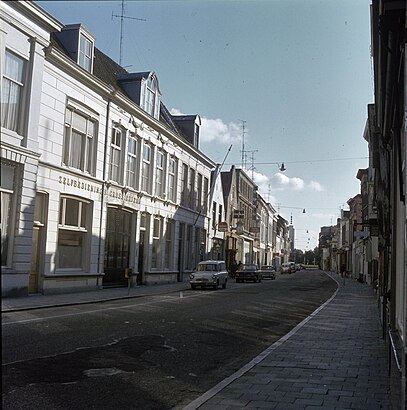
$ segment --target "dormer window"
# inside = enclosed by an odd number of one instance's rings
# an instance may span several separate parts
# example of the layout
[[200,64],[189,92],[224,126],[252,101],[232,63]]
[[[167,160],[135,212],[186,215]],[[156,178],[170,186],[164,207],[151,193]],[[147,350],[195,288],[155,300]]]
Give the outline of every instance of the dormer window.
[[159,99],[160,95],[159,91],[158,82],[156,77],[154,73],[151,73],[148,77],[143,83],[141,107],[149,114],[157,119],[159,116]]
[[122,89],[130,98],[134,102],[150,115],[159,120],[160,110],[160,100],[161,94],[157,77],[154,72],[141,72],[139,73],[124,73],[118,75],[117,78],[118,83]]
[[64,47],[71,58],[80,66],[87,71],[91,73],[93,72],[94,42],[95,38],[85,27],[80,24],[71,24],[63,27],[62,31],[55,34]]
[[82,33],[80,33],[79,40],[79,47],[78,64],[83,68],[89,72],[92,72],[93,47],[93,42],[87,37]]

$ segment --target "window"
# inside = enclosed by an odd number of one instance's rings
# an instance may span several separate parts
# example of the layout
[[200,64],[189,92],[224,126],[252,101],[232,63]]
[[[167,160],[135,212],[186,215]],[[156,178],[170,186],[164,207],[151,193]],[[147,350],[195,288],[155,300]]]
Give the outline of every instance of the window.
[[161,254],[160,249],[161,227],[162,223],[162,219],[160,218],[154,218],[153,227],[153,238],[152,249],[151,268],[155,269],[159,268],[161,264],[160,261],[160,256]]
[[71,107],[67,107],[66,111],[65,126],[65,131],[64,154],[63,163],[68,166],[85,172],[92,175],[95,175],[95,161],[97,122],[93,119],[82,113],[77,111]]
[[221,204],[219,204],[218,211],[218,223],[222,222],[222,212],[223,208]]
[[202,175],[198,173],[197,180],[197,207],[198,211],[202,212],[202,191],[203,187],[202,185],[203,179]]
[[187,206],[188,192],[188,166],[185,164],[183,164],[182,169],[182,177],[181,184],[182,188],[181,195],[181,205]]
[[150,74],[144,84],[142,88],[141,107],[149,114],[158,119],[159,109],[159,95],[158,82],[156,77],[154,74]]
[[79,37],[79,45],[78,64],[88,72],[92,72],[93,45],[92,41],[85,36],[85,35],[81,33]]
[[110,175],[110,180],[114,181],[120,184],[123,184],[123,157],[124,153],[123,132],[120,128],[113,127],[112,132],[111,146],[110,155],[110,163],[109,167]]
[[1,266],[8,266],[10,263],[10,256],[9,254],[11,249],[10,242],[12,227],[11,221],[13,217],[12,213],[13,209],[14,189],[15,171],[15,167],[8,163],[2,161],[1,166],[1,185],[0,189],[1,197],[1,223],[0,227],[1,233]]
[[202,194],[203,200],[203,211],[206,215],[207,210],[208,196],[208,187],[209,181],[208,183],[208,178],[205,177],[204,179],[203,192],[203,196]]
[[174,228],[175,224],[173,220],[167,220],[165,235],[165,247],[164,264],[164,268],[167,269],[172,269],[173,265],[172,261],[173,251],[173,247],[174,239],[173,241],[174,232]]
[[1,126],[14,131],[19,132],[19,126],[21,123],[21,112],[24,84],[24,76],[25,60],[6,49],[4,61],[1,106]]
[[189,197],[190,201],[189,202],[189,206],[191,209],[195,209],[196,194],[195,189],[195,170],[191,168],[190,170],[189,185]]
[[176,202],[176,183],[175,185],[176,177],[176,161],[173,157],[169,159],[168,168],[168,174],[167,199],[173,202]]
[[137,172],[138,168],[137,159],[137,145],[138,141],[135,135],[131,135],[128,140],[128,148],[127,171],[127,185],[135,189],[138,189],[138,185]]
[[68,197],[62,197],[60,202],[59,223],[58,239],[57,260],[57,268],[64,269],[84,269],[84,264],[86,252],[87,226],[89,207],[89,203],[84,201]]
[[156,156],[156,166],[155,187],[155,194],[159,197],[163,197],[164,189],[163,183],[164,181],[164,155],[161,151],[157,151]]
[[150,178],[151,156],[151,146],[145,143],[143,145],[142,167],[142,185],[141,189],[146,192],[150,194]]

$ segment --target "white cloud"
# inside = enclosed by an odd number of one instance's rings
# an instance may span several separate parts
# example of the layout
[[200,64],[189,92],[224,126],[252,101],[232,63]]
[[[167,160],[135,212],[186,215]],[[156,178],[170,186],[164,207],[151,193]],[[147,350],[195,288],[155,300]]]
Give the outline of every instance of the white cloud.
[[293,177],[291,178],[281,173],[275,173],[271,179],[271,188],[274,190],[278,190],[291,189],[296,191],[300,191],[303,190],[305,185],[303,180],[302,179],[297,177]]
[[[214,141],[221,144],[226,144],[235,143],[241,140],[241,136],[242,132],[241,127],[239,124],[231,122],[227,124],[221,119],[210,119],[205,117],[201,117],[202,124],[200,131],[200,142],[204,144]],[[176,108],[172,108],[169,112],[173,115],[186,115]]]
[[202,120],[202,124],[200,134],[200,139],[202,143],[206,143],[210,142],[215,141],[222,144],[227,144],[235,142],[240,141],[241,137],[241,128],[238,124],[231,122],[229,124],[225,124],[221,119],[210,119],[203,117]]
[[325,190],[325,189],[319,182],[315,181],[311,181],[308,185],[308,187],[315,191],[320,192],[326,191]]
[[171,115],[187,115],[185,114],[178,109],[176,108],[172,108],[170,111]]

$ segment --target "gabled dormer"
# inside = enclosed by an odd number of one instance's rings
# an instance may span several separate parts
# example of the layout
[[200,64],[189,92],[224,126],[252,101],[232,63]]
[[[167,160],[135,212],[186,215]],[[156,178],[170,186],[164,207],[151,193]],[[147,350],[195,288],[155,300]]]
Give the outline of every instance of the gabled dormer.
[[143,72],[139,73],[132,73],[120,74],[117,79],[119,85],[134,102],[139,105],[142,109],[155,118],[159,119],[160,98],[161,94],[157,77],[154,72]]
[[68,53],[71,58],[79,65],[88,72],[93,73],[94,46],[95,38],[85,27],[80,24],[71,24],[64,27],[56,36]]
[[172,120],[181,131],[186,138],[194,147],[199,148],[199,139],[200,133],[201,119],[199,115],[173,115]]

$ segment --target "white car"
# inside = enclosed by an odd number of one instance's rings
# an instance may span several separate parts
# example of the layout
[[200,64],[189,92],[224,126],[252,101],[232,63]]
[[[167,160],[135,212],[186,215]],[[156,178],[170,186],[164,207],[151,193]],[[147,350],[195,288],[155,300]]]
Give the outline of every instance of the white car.
[[198,287],[212,287],[216,290],[221,284],[222,288],[226,288],[228,277],[228,273],[225,261],[207,260],[198,263],[196,270],[190,274],[190,284],[192,289],[196,289]]

